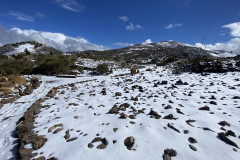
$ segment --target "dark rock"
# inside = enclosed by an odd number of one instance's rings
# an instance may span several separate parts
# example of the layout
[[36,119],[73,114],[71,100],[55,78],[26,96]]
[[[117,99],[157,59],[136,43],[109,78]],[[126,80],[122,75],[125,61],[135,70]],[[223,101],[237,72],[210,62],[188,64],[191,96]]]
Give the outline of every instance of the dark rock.
[[224,127],[225,126],[230,126],[230,124],[229,123],[225,121],[222,121],[218,123],[220,125]]
[[106,138],[104,138],[100,141],[103,141],[101,142],[107,146],[108,144],[108,142]]
[[237,144],[228,138],[226,136],[223,132],[219,133],[218,134],[218,138],[220,139],[226,143],[233,146],[237,148],[239,148]]
[[167,126],[175,131],[179,133],[182,133],[172,125],[168,123],[168,125]]
[[69,130],[68,129],[65,133],[65,136],[64,137],[66,140],[70,138]]
[[180,109],[176,108],[176,112],[180,114],[183,114],[184,115],[183,111],[182,113]]
[[136,117],[133,115],[129,115],[130,120],[131,119],[135,119]]
[[151,110],[149,113],[149,115],[151,115],[155,117],[155,119],[160,119],[162,117],[155,111]]
[[196,120],[192,120],[190,119],[186,121],[187,124],[193,127],[195,127],[190,123],[196,122]]
[[231,99],[240,99],[240,96],[235,96]]
[[97,137],[93,139],[91,143],[93,143],[101,141],[103,139],[101,137]]
[[117,93],[116,91],[115,96],[122,96],[122,93],[118,92]]
[[129,116],[124,113],[120,113],[120,117],[118,118],[125,119]]
[[213,101],[211,101],[208,103],[215,105],[217,105],[217,102]]
[[177,152],[173,149],[166,149],[165,148],[164,153],[170,156],[171,157],[175,157],[177,154]]
[[171,105],[167,105],[164,109],[172,109],[172,106]]
[[188,134],[190,132],[188,130],[184,130],[184,134]]
[[135,142],[135,141],[134,137],[130,136],[132,137],[127,137],[124,142],[124,144],[127,148],[128,150],[132,150],[131,149],[133,146]]
[[136,101],[138,101],[138,96],[134,97],[131,97],[131,100]]
[[93,144],[92,143],[88,143],[88,148],[93,148]]
[[119,128],[113,128],[113,130],[115,133],[118,129]]
[[171,157],[169,155],[165,154],[163,154],[163,160],[171,160]]
[[106,147],[106,145],[102,143],[103,144],[98,145],[97,148],[100,149],[105,149]]
[[229,130],[224,134],[227,136],[231,136],[236,137],[236,135],[233,131]]
[[162,80],[161,85],[167,85],[168,83],[168,81],[163,81]]
[[197,142],[193,137],[189,137],[188,140],[190,143],[197,143]]
[[194,150],[192,151],[197,151],[196,147],[192,146],[194,145],[189,144],[190,149]]
[[170,114],[164,117],[163,118],[163,119],[176,120],[178,118],[174,118],[172,114]]
[[199,110],[204,110],[209,111],[210,109],[210,107],[206,106],[199,108]]
[[68,139],[67,142],[69,142],[73,141],[77,139],[77,137],[73,137],[75,138]]
[[36,150],[37,150],[43,146],[47,140],[47,139],[43,137],[45,136],[37,136],[33,143],[33,149]]
[[119,109],[115,104],[109,111],[108,113],[111,114],[118,114],[119,113]]

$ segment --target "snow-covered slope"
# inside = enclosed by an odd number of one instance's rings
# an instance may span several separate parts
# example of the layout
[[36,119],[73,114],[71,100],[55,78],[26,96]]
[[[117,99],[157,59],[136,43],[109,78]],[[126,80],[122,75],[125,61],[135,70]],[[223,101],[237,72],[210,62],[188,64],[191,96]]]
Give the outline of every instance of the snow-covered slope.
[[[47,141],[40,149],[33,151],[38,154],[37,158],[42,156],[46,158],[54,157],[60,160],[76,159],[91,160],[131,159],[142,160],[149,159],[153,160],[157,159],[161,159],[165,149],[173,149],[177,151],[177,156],[171,158],[176,160],[189,159],[202,159],[223,160],[228,159],[237,160],[240,158],[239,149],[220,140],[218,133],[230,130],[236,134],[236,136],[226,136],[240,146],[239,140],[240,126],[239,128],[240,99],[238,99],[240,87],[239,84],[240,73],[233,73],[202,75],[185,73],[181,75],[171,75],[169,70],[161,68],[146,67],[154,71],[139,70],[141,74],[132,76],[121,70],[115,71],[114,75],[93,77],[88,81],[82,78],[76,83],[68,85],[64,85],[58,88],[56,95],[42,103],[43,107],[35,120],[35,127],[34,131],[39,135],[45,135]],[[132,136],[135,139],[134,143],[130,151],[124,144],[125,139]],[[26,148],[32,147],[29,143]],[[161,83],[167,80],[167,83]],[[104,150],[103,143],[106,147]]]
[[34,41],[29,41],[25,42],[22,42],[11,44],[4,45],[0,47],[0,55],[12,55],[17,54],[26,53],[26,49],[32,54],[51,54],[49,53],[56,54],[61,54],[63,53],[58,50],[57,50],[54,48]]
[[35,48],[34,50],[34,45],[30,44],[24,44],[20,45],[17,47],[12,51],[4,53],[4,55],[10,55],[17,54],[25,52],[25,48],[26,49],[30,52],[32,53],[36,53]]

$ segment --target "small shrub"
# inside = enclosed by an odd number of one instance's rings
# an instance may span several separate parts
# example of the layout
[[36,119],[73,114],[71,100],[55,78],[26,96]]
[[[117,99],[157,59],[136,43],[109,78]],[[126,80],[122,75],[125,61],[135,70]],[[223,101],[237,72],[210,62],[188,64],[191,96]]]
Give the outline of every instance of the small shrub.
[[7,93],[13,93],[13,92],[10,88],[4,87],[0,87],[0,92]]
[[99,64],[97,67],[97,72],[99,72],[101,74],[107,73],[109,70],[108,66],[105,62],[104,64]]
[[77,68],[79,72],[83,74],[84,72],[84,67],[80,66],[77,67]]

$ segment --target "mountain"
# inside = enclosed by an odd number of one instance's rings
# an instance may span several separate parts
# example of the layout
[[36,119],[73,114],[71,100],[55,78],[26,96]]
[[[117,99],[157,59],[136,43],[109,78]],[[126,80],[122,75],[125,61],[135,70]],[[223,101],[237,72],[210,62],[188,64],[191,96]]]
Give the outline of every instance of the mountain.
[[11,44],[7,44],[0,47],[0,55],[9,55],[20,54],[26,52],[26,50],[33,54],[62,54],[62,52],[54,48],[35,41],[28,41],[26,42],[20,42]]
[[164,42],[154,43],[144,43],[131,46],[124,48],[110,50],[104,51],[95,51],[91,50],[87,51],[80,51],[76,53],[83,56],[98,57],[111,58],[121,59],[127,61],[139,63],[154,63],[161,62],[169,58],[170,57],[174,57],[178,59],[186,59],[200,57],[212,57],[212,56],[216,57],[220,57],[221,55],[219,51],[210,51],[206,50],[186,44],[178,42],[172,41],[162,41]]

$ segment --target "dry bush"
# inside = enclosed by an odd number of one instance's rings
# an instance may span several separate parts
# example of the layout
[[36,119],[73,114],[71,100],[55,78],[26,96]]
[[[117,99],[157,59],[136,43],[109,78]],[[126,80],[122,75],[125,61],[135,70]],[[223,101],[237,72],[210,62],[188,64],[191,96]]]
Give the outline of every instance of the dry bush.
[[9,81],[13,84],[17,84],[23,86],[21,85],[26,85],[27,84],[27,80],[24,78],[20,76],[14,75],[9,75],[7,76],[8,80]]
[[13,93],[13,92],[11,88],[4,87],[0,87],[0,92],[7,93]]

